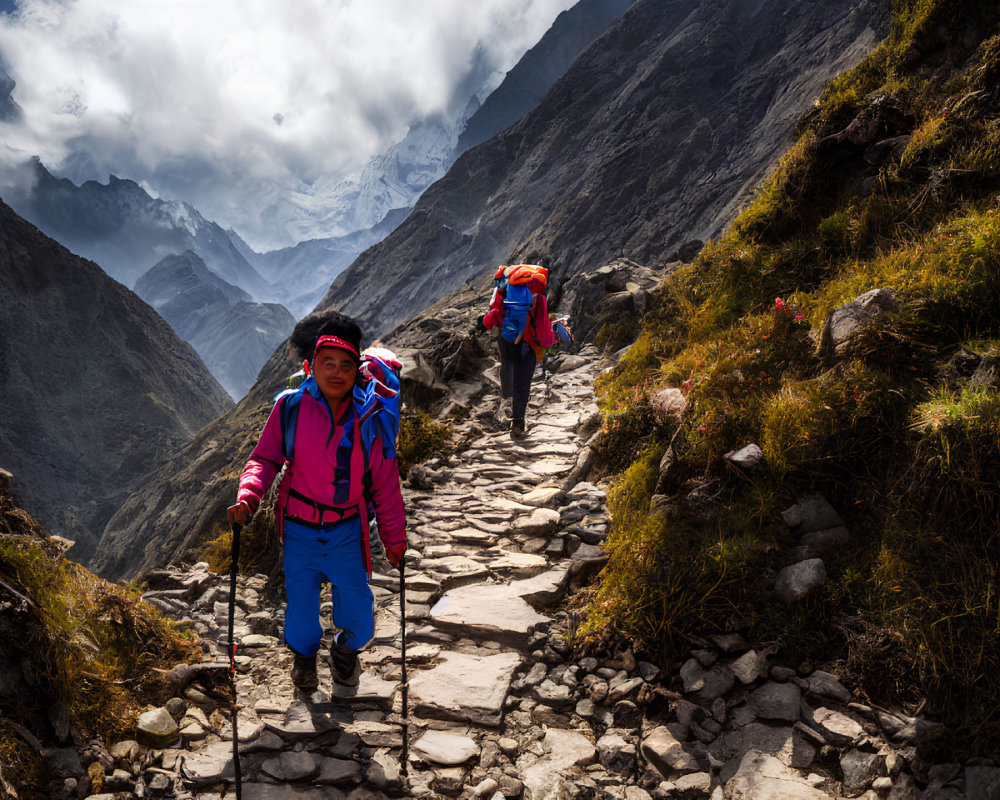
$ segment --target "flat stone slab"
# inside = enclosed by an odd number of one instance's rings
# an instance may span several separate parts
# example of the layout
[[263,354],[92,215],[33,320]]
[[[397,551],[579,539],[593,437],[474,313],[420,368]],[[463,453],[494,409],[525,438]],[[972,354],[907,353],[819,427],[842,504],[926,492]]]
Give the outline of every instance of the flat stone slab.
[[352,760],[332,757],[318,757],[320,766],[319,772],[313,779],[313,783],[328,784],[356,784],[361,782],[363,775],[360,764]]
[[500,557],[490,562],[487,566],[491,571],[515,575],[526,578],[544,572],[548,566],[546,558],[540,555],[502,550]]
[[862,726],[854,719],[834,710],[823,707],[816,710],[813,714],[814,727],[821,733],[826,741],[838,747],[846,747],[863,736],[865,732]]
[[400,683],[384,680],[367,672],[362,672],[358,687],[349,687],[334,683],[331,687],[331,698],[349,703],[377,703],[383,705],[390,705],[396,689]]
[[457,766],[465,763],[479,755],[480,749],[474,740],[463,735],[434,730],[428,730],[422,737],[413,744],[411,751],[432,764],[447,766]]
[[557,568],[523,580],[512,581],[508,588],[514,593],[519,596],[535,608],[542,608],[553,604],[559,601],[565,593],[569,577],[569,570],[565,567],[557,567]]
[[796,771],[787,767],[774,757],[752,749],[744,756],[736,773],[726,784],[726,795],[729,800],[829,800],[829,794],[808,784],[803,776]]
[[214,743],[199,751],[192,753],[184,753],[181,772],[185,780],[197,786],[234,778],[234,771],[232,761],[232,743],[223,741]]
[[597,750],[593,741],[580,732],[550,728],[541,743],[546,754],[530,765],[524,757],[518,760],[518,766],[524,786],[524,800],[551,800],[565,796],[562,791],[564,782],[574,780],[579,767],[595,763],[597,756]]
[[551,535],[558,530],[560,522],[560,515],[556,510],[547,508],[536,508],[529,515],[518,518],[513,524],[513,533],[525,536],[537,536],[546,537]]
[[540,625],[552,622],[549,618],[537,612],[514,590],[504,584],[476,584],[452,589],[445,593],[431,609],[431,619],[435,624],[459,635],[492,639],[524,647],[531,632]]
[[410,697],[415,713],[434,718],[456,719],[495,727],[500,724],[504,702],[508,693],[513,674],[521,662],[521,655],[511,652],[483,656],[454,652],[442,652],[440,663],[431,669],[416,671],[410,679]]
[[536,507],[548,507],[564,493],[560,487],[539,487],[526,494],[521,496],[521,502]]
[[551,477],[563,475],[569,472],[574,464],[563,459],[553,458],[544,458],[532,464],[531,471],[535,476]]
[[297,781],[303,781],[310,778],[318,772],[319,766],[317,756],[307,751],[286,751],[264,761],[261,768],[264,772],[279,780],[288,782]]
[[486,577],[488,570],[484,565],[466,556],[455,555],[434,559],[424,559],[421,563],[421,567],[431,573],[437,578],[442,587],[448,588],[479,580]]
[[245,800],[340,800],[346,796],[338,790],[325,787],[321,789],[317,788],[296,787],[288,784],[254,783],[244,782],[242,786],[242,795]]
[[334,727],[334,723],[325,715],[318,712],[314,713],[312,709],[301,701],[294,701],[283,716],[277,717],[266,716],[261,712],[261,719],[269,729],[285,738],[301,738],[315,736]]
[[483,545],[488,545],[495,541],[498,536],[494,533],[488,532],[472,526],[465,526],[450,532],[448,536],[452,541]]

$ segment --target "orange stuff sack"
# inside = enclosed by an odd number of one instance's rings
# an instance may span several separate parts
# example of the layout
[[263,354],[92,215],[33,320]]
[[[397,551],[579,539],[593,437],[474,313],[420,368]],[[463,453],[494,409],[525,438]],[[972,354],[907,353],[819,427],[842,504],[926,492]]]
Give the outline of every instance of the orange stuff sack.
[[537,265],[515,265],[507,274],[507,282],[511,285],[527,285],[533,294],[545,294],[547,282],[547,269]]

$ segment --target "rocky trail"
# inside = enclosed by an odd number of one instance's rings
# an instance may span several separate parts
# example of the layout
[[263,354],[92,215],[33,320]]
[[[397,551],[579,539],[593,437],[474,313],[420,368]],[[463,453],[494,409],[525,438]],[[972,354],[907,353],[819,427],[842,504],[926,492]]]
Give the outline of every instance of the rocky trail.
[[[291,657],[279,638],[283,610],[263,603],[264,576],[241,578],[237,603],[237,683],[243,796],[251,800],[409,797],[514,798],[675,798],[821,800],[828,798],[972,798],[1000,773],[991,766],[928,765],[918,758],[913,743],[924,721],[857,703],[833,673],[776,664],[736,634],[708,636],[676,675],[665,676],[628,650],[601,660],[571,656],[572,619],[563,598],[601,569],[609,519],[603,490],[584,480],[592,458],[588,442],[601,426],[592,381],[604,364],[593,346],[565,358],[544,385],[536,376],[527,438],[514,442],[497,421],[498,395],[485,396],[454,433],[471,444],[447,459],[431,461],[412,470],[404,489],[411,547],[405,569],[409,759],[402,770],[399,574],[376,557],[376,640],[361,656],[364,673],[356,693],[332,695],[328,666],[320,660],[320,689],[308,698],[294,691],[289,676]],[[144,597],[171,615],[191,620],[203,639],[206,663],[176,670],[177,697],[142,716],[136,741],[117,742],[97,760],[105,769],[98,796],[233,798],[231,731],[225,694],[228,578],[212,574],[202,565],[158,571]]]

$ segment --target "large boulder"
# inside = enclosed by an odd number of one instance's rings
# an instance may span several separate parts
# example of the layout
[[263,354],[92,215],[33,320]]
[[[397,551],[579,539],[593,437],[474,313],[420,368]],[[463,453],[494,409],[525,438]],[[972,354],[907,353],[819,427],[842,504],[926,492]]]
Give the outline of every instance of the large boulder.
[[899,306],[894,290],[885,286],[863,293],[850,302],[837,308],[830,313],[824,325],[821,336],[820,352],[827,357],[842,353],[856,336],[869,327],[883,313],[897,310]]

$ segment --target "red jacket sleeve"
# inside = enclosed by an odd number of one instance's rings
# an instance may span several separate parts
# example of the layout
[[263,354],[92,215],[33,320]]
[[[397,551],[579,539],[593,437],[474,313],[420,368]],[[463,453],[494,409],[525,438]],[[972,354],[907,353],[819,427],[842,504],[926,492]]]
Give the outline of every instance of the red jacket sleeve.
[[488,330],[503,323],[503,298],[498,289],[495,289],[491,300],[490,309],[484,317],[483,323]]
[[406,523],[397,458],[383,458],[381,442],[377,438],[373,444],[369,467],[371,476],[371,490],[378,526],[379,537],[386,547],[398,546],[406,543]]
[[547,348],[553,346],[556,342],[556,338],[547,308],[547,301],[545,295],[540,294],[536,295],[537,301],[534,319],[534,337],[536,342],[543,348]]
[[272,484],[284,461],[281,430],[281,413],[282,399],[275,404],[270,413],[258,442],[245,465],[240,478],[237,496],[237,503],[246,500],[255,511],[261,500]]

